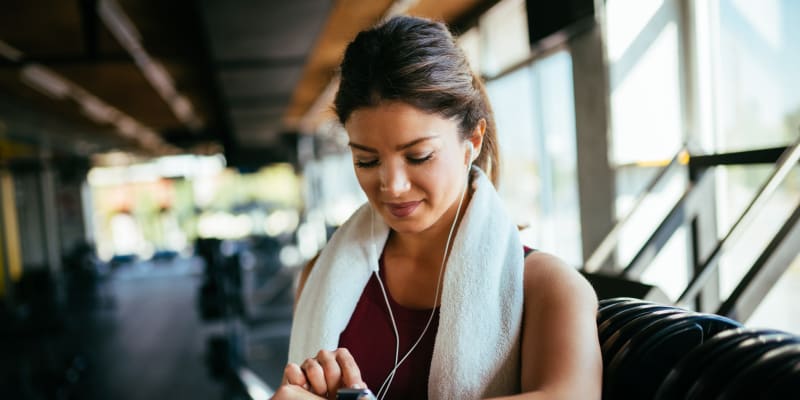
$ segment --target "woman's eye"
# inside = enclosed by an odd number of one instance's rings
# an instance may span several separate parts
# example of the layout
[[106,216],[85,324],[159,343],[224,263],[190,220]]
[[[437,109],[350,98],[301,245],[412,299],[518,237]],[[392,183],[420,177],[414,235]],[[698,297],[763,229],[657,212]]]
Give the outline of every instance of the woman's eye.
[[407,157],[408,161],[413,164],[421,164],[429,160],[433,157],[433,153],[429,153],[429,154],[421,156],[416,157],[412,157],[412,156]]
[[369,168],[376,167],[378,164],[378,160],[372,160],[368,161],[356,160],[354,165],[358,168]]

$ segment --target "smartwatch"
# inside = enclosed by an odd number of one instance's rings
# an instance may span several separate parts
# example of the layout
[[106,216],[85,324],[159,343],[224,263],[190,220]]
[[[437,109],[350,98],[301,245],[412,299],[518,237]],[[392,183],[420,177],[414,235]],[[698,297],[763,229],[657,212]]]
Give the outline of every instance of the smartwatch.
[[337,400],[376,400],[376,398],[370,390],[366,388],[362,389],[346,388],[342,388],[337,391]]

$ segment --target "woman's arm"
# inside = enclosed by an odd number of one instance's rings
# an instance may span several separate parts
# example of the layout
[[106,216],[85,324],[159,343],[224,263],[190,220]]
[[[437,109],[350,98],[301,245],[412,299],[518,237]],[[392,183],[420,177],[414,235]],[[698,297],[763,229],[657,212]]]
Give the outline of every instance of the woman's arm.
[[602,362],[596,323],[597,300],[594,290],[578,272],[557,258],[546,253],[534,252],[525,259],[524,287],[525,295],[522,335],[521,378],[522,394],[502,399],[548,399],[601,399],[602,381]]

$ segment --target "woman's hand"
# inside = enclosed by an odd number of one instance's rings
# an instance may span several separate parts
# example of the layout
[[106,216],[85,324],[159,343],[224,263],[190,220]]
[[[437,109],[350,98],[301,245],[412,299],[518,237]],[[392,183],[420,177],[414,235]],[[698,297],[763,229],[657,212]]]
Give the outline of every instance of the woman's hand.
[[332,400],[336,399],[336,392],[341,388],[366,388],[355,360],[347,349],[341,348],[334,351],[321,350],[316,357],[307,359],[300,365],[290,363],[285,367],[283,383],[272,399],[318,399],[322,397]]

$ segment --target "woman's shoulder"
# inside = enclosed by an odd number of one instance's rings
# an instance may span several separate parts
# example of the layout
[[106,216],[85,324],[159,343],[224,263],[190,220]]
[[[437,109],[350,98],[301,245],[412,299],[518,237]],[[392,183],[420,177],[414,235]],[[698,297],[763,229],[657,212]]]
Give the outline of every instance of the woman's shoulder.
[[575,306],[584,307],[597,307],[597,298],[594,290],[587,280],[575,269],[556,256],[542,251],[533,251],[525,258],[524,279],[524,290],[527,304],[531,300],[535,300],[535,304],[564,304],[571,303]]

